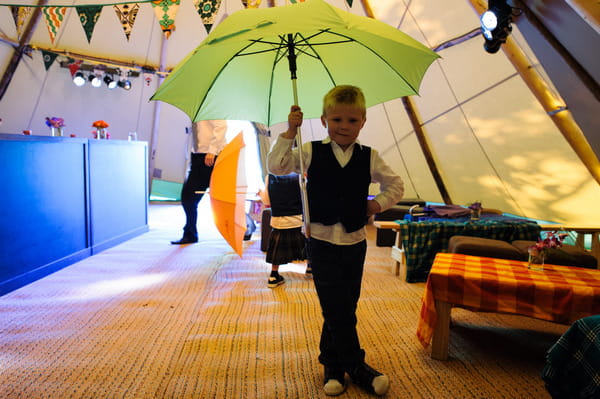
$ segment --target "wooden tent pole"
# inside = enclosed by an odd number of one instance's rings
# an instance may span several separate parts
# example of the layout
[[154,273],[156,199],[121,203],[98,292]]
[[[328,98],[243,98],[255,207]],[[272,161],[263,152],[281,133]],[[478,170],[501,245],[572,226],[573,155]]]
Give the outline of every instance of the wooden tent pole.
[[[563,102],[555,97],[544,81],[536,71],[529,61],[524,53],[509,35],[505,44],[501,46],[505,54],[521,76],[524,81],[543,107],[546,112],[596,181],[600,184],[600,162],[572,115]],[[487,4],[482,0],[469,0],[474,10],[480,15],[487,10]]]
[[[416,136],[424,155],[426,161],[433,178],[444,203],[449,204],[453,203],[438,167],[432,150],[430,144],[415,106],[409,97],[402,97],[403,104],[413,128]],[[361,0],[367,16],[376,19],[370,5],[369,0]]]
[[433,178],[445,204],[453,204],[452,200],[447,189],[441,174],[437,166],[434,155],[423,127],[423,125],[419,117],[416,109],[412,101],[409,97],[402,97],[403,104],[414,130],[421,149],[423,153]]
[[1,101],[6,92],[19,63],[23,55],[39,21],[42,11],[42,7],[48,3],[48,0],[38,0],[37,5],[34,9],[32,15],[24,32],[19,42],[18,48],[16,47],[0,81],[0,99]]

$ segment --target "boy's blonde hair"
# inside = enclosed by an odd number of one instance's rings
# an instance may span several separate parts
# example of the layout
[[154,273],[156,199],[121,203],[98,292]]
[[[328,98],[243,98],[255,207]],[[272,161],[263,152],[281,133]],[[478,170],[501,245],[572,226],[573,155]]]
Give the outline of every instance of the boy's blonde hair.
[[360,88],[352,85],[340,85],[333,88],[324,96],[323,103],[323,116],[326,115],[327,108],[340,104],[351,105],[363,110],[366,115],[366,104],[364,94]]

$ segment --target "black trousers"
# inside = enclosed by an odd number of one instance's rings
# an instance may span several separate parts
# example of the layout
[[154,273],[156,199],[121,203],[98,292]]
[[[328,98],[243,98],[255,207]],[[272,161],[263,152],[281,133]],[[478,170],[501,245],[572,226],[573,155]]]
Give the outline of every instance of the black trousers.
[[366,253],[366,240],[353,245],[336,245],[310,237],[308,244],[308,254],[312,269],[314,282],[324,318],[320,342],[319,362],[328,367],[350,370],[364,361],[365,353],[360,345],[356,327],[357,322],[356,313],[357,304],[360,296],[362,278]]
[[184,227],[184,237],[197,238],[197,213],[198,205],[204,194],[196,194],[196,191],[206,191],[209,186],[213,167],[205,166],[205,158],[206,154],[202,153],[192,153],[190,168],[186,179],[183,185],[181,193],[181,203],[185,213],[186,219],[186,223]]

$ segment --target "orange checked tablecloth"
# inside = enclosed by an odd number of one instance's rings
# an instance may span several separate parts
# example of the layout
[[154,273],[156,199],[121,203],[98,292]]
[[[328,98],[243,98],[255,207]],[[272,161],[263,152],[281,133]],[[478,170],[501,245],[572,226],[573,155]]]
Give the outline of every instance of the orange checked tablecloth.
[[580,318],[600,314],[600,270],[550,265],[546,264],[543,271],[529,270],[526,262],[447,253],[437,253],[426,284],[417,333],[420,342],[426,347],[430,344],[435,332],[438,315],[436,308],[436,302],[464,308],[475,311],[517,314],[564,324],[571,324]]

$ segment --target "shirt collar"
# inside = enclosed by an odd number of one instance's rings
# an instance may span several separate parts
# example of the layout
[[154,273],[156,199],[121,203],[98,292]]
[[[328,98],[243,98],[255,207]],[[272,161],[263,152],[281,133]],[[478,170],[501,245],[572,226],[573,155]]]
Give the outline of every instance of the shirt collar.
[[[330,143],[339,150],[343,152],[343,151],[339,145],[333,141],[331,139],[328,135],[326,138],[321,141],[323,142],[321,143],[326,144]],[[353,148],[355,144],[359,144],[357,145],[361,146],[360,142],[357,140],[355,140],[355,142],[351,144],[348,148],[349,151],[353,151]]]

